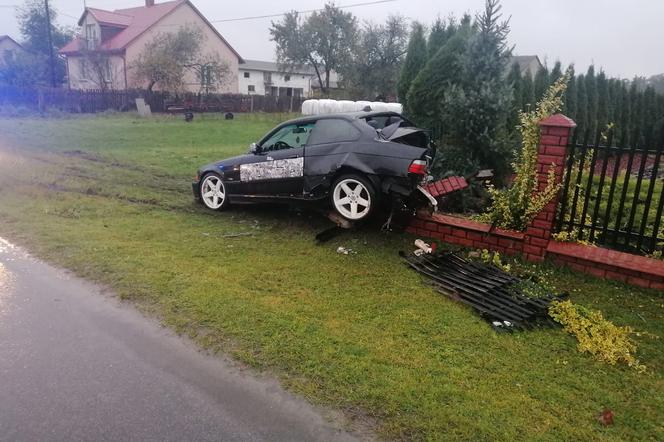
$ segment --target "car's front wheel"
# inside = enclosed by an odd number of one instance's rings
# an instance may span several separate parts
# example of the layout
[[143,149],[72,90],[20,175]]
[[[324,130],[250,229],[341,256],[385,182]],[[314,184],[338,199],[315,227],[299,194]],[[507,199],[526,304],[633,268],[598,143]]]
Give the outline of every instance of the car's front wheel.
[[225,209],[228,205],[228,200],[224,184],[220,176],[214,173],[206,174],[201,181],[200,188],[201,200],[206,207],[213,210],[220,210]]
[[365,178],[358,175],[344,175],[337,179],[333,185],[331,197],[333,207],[344,218],[351,221],[358,221],[367,218],[372,211],[376,200],[375,192],[370,182]]

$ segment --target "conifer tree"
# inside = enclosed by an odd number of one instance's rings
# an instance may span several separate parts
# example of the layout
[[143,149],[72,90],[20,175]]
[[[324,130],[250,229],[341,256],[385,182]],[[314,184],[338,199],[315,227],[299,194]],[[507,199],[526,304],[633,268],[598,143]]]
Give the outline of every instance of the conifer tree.
[[454,21],[450,19],[449,23],[446,23],[442,18],[438,17],[431,27],[426,46],[428,58],[432,58],[438,50],[444,45],[447,40],[455,31],[455,26]]
[[587,99],[585,75],[581,74],[576,78],[577,94],[577,110],[576,115],[577,131],[580,139],[588,128],[588,103]]
[[609,104],[608,95],[608,84],[605,73],[601,69],[599,73],[596,77],[597,108],[597,129],[603,130],[609,121],[608,118],[608,108]]
[[542,96],[549,86],[549,74],[548,70],[545,66],[541,66],[538,70],[535,75],[534,82],[534,88],[535,102],[539,100]]
[[513,95],[512,96],[512,105],[508,124],[508,128],[510,131],[516,128],[518,121],[518,111],[523,109],[522,79],[519,64],[515,62],[511,67],[507,79],[508,83],[512,86]]
[[562,70],[561,63],[560,61],[556,61],[548,79],[549,84],[552,84],[562,76]]
[[522,106],[522,110],[527,110],[529,107],[533,109],[536,102],[534,90],[534,86],[532,77],[528,72],[522,77],[522,81],[521,92],[522,96],[521,100]]
[[628,98],[630,105],[630,125],[627,130],[628,130],[628,137],[630,142],[632,142],[637,130],[640,123],[639,120],[639,101],[640,93],[638,90],[638,86],[636,81],[632,81],[630,85],[629,93]]
[[597,128],[597,114],[598,108],[597,85],[595,72],[593,64],[589,67],[585,77],[587,101],[587,126],[591,133],[591,137],[594,137],[594,133]]
[[570,72],[570,79],[568,83],[566,91],[563,98],[564,102],[563,113],[569,117],[575,120],[576,118],[578,96],[577,95],[578,93],[576,85],[576,79],[574,75],[574,71],[573,66],[570,65],[568,68]]
[[414,21],[412,28],[406,56],[397,85],[397,89],[398,97],[404,106],[406,113],[410,113],[407,101],[407,95],[412,83],[415,78],[425,65],[427,61],[427,52],[426,43],[424,35],[424,27],[419,23]]
[[440,136],[441,120],[441,112],[440,105],[446,87],[459,82],[463,75],[464,62],[468,47],[468,43],[471,27],[462,27],[442,46],[417,75],[413,81],[407,95],[406,100],[411,116],[422,126],[432,129],[436,137]]

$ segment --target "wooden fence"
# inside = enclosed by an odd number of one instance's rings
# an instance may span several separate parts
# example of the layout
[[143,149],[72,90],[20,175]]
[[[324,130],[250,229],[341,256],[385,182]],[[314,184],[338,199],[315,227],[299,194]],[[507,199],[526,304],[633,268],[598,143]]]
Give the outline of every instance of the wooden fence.
[[0,105],[9,105],[42,112],[49,109],[57,109],[64,112],[81,113],[95,113],[109,110],[122,111],[136,110],[135,98],[144,98],[154,112],[176,112],[186,109],[205,112],[300,112],[303,97],[249,95],[235,94],[188,94],[178,95],[160,91],[151,93],[141,90],[77,90],[42,88],[19,88],[11,86],[0,86]]

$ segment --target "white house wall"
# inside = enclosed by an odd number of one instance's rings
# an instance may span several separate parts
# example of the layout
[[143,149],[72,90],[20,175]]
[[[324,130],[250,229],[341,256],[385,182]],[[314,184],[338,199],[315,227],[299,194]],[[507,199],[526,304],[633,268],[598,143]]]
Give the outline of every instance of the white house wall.
[[[271,78],[272,84],[268,86],[283,88],[303,89],[302,93],[304,97],[309,97],[311,90],[311,84],[313,77],[307,74],[298,74],[294,73],[290,74],[277,72],[271,72]],[[243,94],[247,94],[266,95],[266,91],[264,79],[264,71],[245,69],[240,64],[238,77],[239,85],[239,92]],[[250,84],[255,87],[255,91],[250,93],[249,89]],[[249,73],[249,78],[245,78],[244,73]],[[289,81],[284,77],[290,76]]]

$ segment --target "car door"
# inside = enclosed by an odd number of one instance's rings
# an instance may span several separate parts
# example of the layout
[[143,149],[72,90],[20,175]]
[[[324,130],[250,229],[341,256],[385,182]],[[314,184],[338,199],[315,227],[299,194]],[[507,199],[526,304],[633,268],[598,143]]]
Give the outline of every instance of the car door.
[[261,161],[240,165],[240,179],[254,196],[281,197],[302,196],[303,192],[304,149],[314,125],[313,123],[302,123],[283,126],[261,143],[260,150]]

